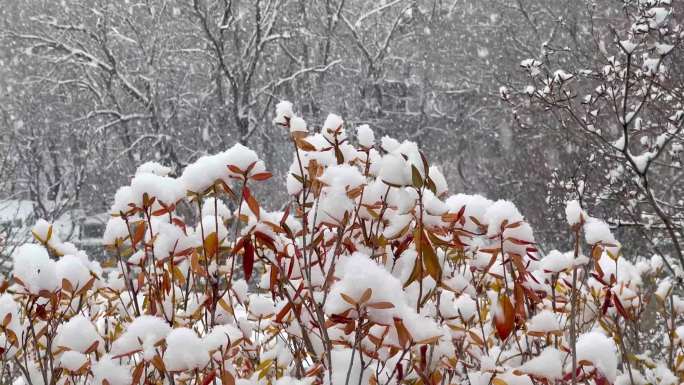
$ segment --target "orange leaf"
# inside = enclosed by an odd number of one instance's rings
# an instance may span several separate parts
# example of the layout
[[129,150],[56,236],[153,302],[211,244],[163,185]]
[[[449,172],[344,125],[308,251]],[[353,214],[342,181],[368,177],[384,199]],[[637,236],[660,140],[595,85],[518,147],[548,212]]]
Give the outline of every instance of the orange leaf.
[[276,316],[275,321],[279,323],[282,322],[283,318],[287,315],[292,307],[292,304],[289,302],[287,302],[285,306],[278,312]]
[[221,375],[221,379],[222,385],[235,385],[235,379],[233,375],[229,372],[227,371],[223,371]]
[[146,227],[146,225],[144,221],[139,221],[137,225],[133,234],[133,238],[131,240],[132,245],[135,249],[136,248],[138,243],[143,239],[145,233]]
[[374,303],[369,303],[367,306],[371,308],[378,309],[390,309],[395,307],[392,303],[388,302],[372,302]]
[[367,288],[362,295],[359,301],[360,304],[364,304],[365,303],[371,298],[372,294],[372,290],[371,288]]
[[344,301],[354,306],[358,305],[357,304],[357,301],[348,295],[344,293],[340,293],[341,296]]
[[4,318],[2,322],[3,329],[4,328],[6,328],[9,324],[11,321],[12,317],[12,313],[7,313]]
[[312,144],[303,139],[297,139],[295,143],[297,147],[303,151],[315,151],[316,149]]
[[394,325],[396,329],[398,338],[400,343],[401,347],[406,347],[407,343],[411,341],[411,337],[410,334],[404,325],[402,320],[398,318],[394,318]]
[[245,201],[246,201],[249,208],[254,214],[257,218],[258,220],[260,216],[260,208],[258,203],[255,198],[251,195],[250,189],[246,186],[244,186],[243,189],[243,197]]
[[62,289],[65,291],[70,292],[70,293],[74,291],[73,287],[70,282],[70,281],[65,278],[63,278],[62,281]]
[[442,215],[442,220],[446,222],[459,222],[463,217],[464,212],[465,210],[465,206],[464,206],[456,213],[446,213]]
[[132,385],[136,385],[139,383],[143,373],[144,366],[145,362],[140,362],[135,368],[133,372],[132,379]]

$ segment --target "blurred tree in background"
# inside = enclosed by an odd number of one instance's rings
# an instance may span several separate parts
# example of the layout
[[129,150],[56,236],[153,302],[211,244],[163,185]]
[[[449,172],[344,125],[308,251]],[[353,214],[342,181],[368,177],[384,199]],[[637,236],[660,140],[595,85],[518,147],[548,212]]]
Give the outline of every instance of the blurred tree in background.
[[[454,192],[482,193],[492,198],[513,199],[536,229],[541,249],[555,247],[568,235],[561,209],[566,199],[582,199],[590,212],[606,185],[605,168],[585,137],[542,114],[523,122],[526,105],[508,106],[506,91],[523,88],[529,78],[519,63],[532,58],[551,68],[576,69],[593,66],[603,59],[601,47],[613,42],[611,27],[625,24],[630,1],[467,0],[147,0],[143,1],[75,0],[29,0],[18,2],[6,1],[0,11],[0,130],[2,199],[19,198],[35,201],[39,216],[52,220],[71,210],[105,211],[116,188],[144,161],[155,160],[179,170],[197,157],[227,148],[238,141],[258,150],[276,175],[264,190],[276,191],[285,174],[292,151],[284,133],[271,124],[273,107],[280,99],[292,100],[313,129],[318,129],[325,111],[345,115],[348,125],[370,124],[378,134],[410,139],[435,150],[430,156],[440,165]],[[622,225],[618,238],[654,236]],[[621,204],[613,193],[613,204],[601,205],[608,212]],[[272,194],[274,208],[281,204],[282,194]],[[680,180],[681,168],[674,169],[673,178]],[[651,248],[629,250],[636,254]]]

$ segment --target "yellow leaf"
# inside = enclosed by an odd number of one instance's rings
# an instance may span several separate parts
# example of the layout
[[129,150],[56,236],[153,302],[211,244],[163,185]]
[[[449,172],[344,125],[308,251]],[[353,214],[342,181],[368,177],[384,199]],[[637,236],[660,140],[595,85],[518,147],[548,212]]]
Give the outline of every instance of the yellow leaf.
[[207,236],[204,241],[204,249],[208,258],[211,258],[215,256],[218,251],[218,236],[216,232],[213,232]]
[[476,333],[472,331],[468,331],[468,333],[471,338],[475,344],[481,346],[485,346],[484,341],[481,336]]
[[186,282],[184,275],[178,266],[173,266],[173,276],[178,282],[180,286],[184,286]]

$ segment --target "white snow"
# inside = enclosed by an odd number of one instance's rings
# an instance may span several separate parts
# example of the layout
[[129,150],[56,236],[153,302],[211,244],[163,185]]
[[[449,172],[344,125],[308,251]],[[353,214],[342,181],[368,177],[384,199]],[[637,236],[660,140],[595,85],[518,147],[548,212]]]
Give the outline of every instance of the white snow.
[[595,331],[590,331],[579,336],[576,347],[577,361],[587,361],[592,363],[594,367],[602,373],[610,383],[614,382],[617,375],[617,367],[618,363],[617,350],[616,346],[613,340],[601,332]]
[[131,370],[127,367],[121,365],[114,360],[109,355],[105,355],[95,362],[93,364],[91,369],[94,377],[93,382],[96,384],[102,384],[104,379],[111,385],[129,385],[131,382]]
[[62,281],[65,280],[69,282],[74,290],[82,288],[90,281],[92,277],[90,271],[89,266],[85,265],[83,260],[73,255],[64,255],[55,263],[57,278],[61,286]]
[[477,306],[475,302],[470,295],[466,294],[461,294],[457,299],[455,303],[459,313],[464,321],[468,321],[474,318],[477,313]]
[[373,147],[375,139],[374,133],[370,126],[366,124],[361,125],[356,128],[357,137],[360,146],[367,148]]
[[293,115],[293,106],[291,102],[287,101],[280,101],[276,106],[276,116],[274,120],[275,124],[285,125],[287,123],[287,119],[290,119]]
[[[250,166],[254,165],[249,175],[253,175],[265,171],[265,166],[254,151],[238,143],[226,151],[213,155],[203,156],[187,166],[179,179],[185,190],[197,193],[203,192],[210,187],[217,181],[221,181],[230,184],[233,178],[242,179],[241,174],[247,171]],[[230,170],[227,165],[231,165],[238,168],[242,173],[237,173]]]
[[201,212],[203,217],[217,215],[220,219],[224,221],[229,219],[233,216],[231,211],[223,200],[211,197],[205,199],[202,203],[202,210]]
[[171,329],[167,322],[158,317],[147,315],[141,315],[128,324],[124,333],[112,343],[111,353],[115,356],[128,354],[139,350],[143,350],[145,359],[151,359],[154,355],[154,345],[161,340],[165,338]]
[[249,297],[249,312],[256,318],[263,318],[272,315],[275,311],[274,303],[271,299],[262,295],[256,294],[251,294]]
[[366,180],[357,167],[351,166],[347,164],[343,164],[341,165],[337,165],[326,168],[324,172],[319,179],[331,188],[343,190],[342,191],[354,189],[362,185]]
[[206,346],[193,330],[186,328],[175,328],[170,332],[166,338],[167,348],[163,359],[166,369],[172,372],[187,370],[202,369],[209,363],[209,354]]
[[560,379],[563,375],[563,354],[558,349],[551,347],[546,347],[540,354],[519,367],[519,370],[525,373],[538,377],[544,378],[551,381]]
[[290,123],[290,132],[294,133],[297,132],[307,132],[307,125],[306,121],[302,118],[297,116],[295,116],[291,118]]
[[499,200],[490,206],[486,211],[484,217],[485,224],[488,224],[487,233],[488,236],[494,236],[502,232],[502,225],[505,220],[508,225],[523,220],[522,216],[518,210],[512,202],[503,200]]
[[614,237],[608,224],[598,219],[590,217],[586,219],[586,223],[584,225],[584,229],[585,239],[588,244],[593,245],[598,244],[619,246],[619,242]]
[[411,178],[407,171],[408,166],[406,161],[399,155],[393,153],[383,156],[379,173],[378,178],[387,183],[392,185],[403,186],[411,183]]
[[149,161],[139,166],[136,170],[136,175],[148,173],[146,174],[153,174],[159,176],[167,176],[173,171],[172,168],[165,166],[153,161]]
[[436,196],[442,196],[448,192],[448,185],[446,180],[443,174],[440,169],[436,166],[430,166],[429,169],[428,174],[434,183],[436,188]]
[[330,142],[333,143],[337,140],[339,142],[346,138],[346,134],[343,127],[344,122],[342,118],[335,114],[329,114],[325,121],[321,130],[322,135]]
[[72,372],[77,372],[82,367],[89,361],[87,356],[81,353],[74,351],[67,351],[63,352],[59,358],[59,367],[66,369]]
[[381,139],[381,148],[385,151],[389,153],[393,152],[399,148],[400,144],[397,140],[391,137],[387,136],[383,136]]
[[566,203],[565,213],[567,222],[571,227],[582,222],[586,215],[582,209],[578,200],[571,200]]
[[219,325],[212,328],[211,332],[204,337],[203,342],[208,351],[214,351],[219,349],[224,350],[232,344],[240,339],[244,338],[242,332],[236,327],[232,325]]
[[36,244],[24,244],[16,249],[13,254],[13,271],[14,277],[20,279],[28,291],[33,294],[39,294],[41,290],[54,291],[59,285],[57,277],[55,262],[51,260],[45,248]]
[[115,216],[110,218],[107,223],[104,233],[102,237],[102,241],[104,245],[112,245],[118,240],[124,239],[129,236],[128,228],[124,220],[120,216]]
[[553,273],[558,273],[566,270],[572,267],[573,262],[573,258],[570,256],[557,250],[552,250],[544,256],[541,261],[540,266],[543,271]]
[[135,176],[131,182],[132,203],[135,203],[137,207],[143,207],[143,195],[147,194],[150,198],[154,198],[168,205],[174,204],[185,196],[185,191],[180,183],[175,179],[150,173],[140,173]]
[[64,347],[84,354],[94,343],[103,344],[103,341],[92,322],[83,315],[79,314],[70,319],[65,323],[58,326],[55,342],[56,347]]
[[537,314],[531,319],[527,323],[528,330],[534,332],[545,333],[556,332],[561,330],[561,326],[557,316],[552,312],[548,310],[543,310]]

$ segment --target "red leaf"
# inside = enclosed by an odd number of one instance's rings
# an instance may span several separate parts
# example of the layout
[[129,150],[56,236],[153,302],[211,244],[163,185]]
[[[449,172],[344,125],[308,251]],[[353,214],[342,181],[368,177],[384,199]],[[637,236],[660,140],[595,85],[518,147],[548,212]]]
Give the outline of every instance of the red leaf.
[[261,243],[275,252],[276,252],[276,247],[274,242],[272,238],[269,236],[261,232],[255,230],[254,234],[255,236]]
[[631,321],[631,317],[630,315],[623,306],[617,295],[613,295],[612,298],[614,304],[619,314],[623,316],[626,319],[630,319]]
[[[566,373],[563,378],[563,381],[568,381],[572,379],[573,372],[571,371],[567,373]],[[575,372],[575,376],[578,380],[580,377],[580,375],[582,371],[582,367],[579,365],[578,365]]]
[[262,173],[258,173],[251,176],[250,179],[258,181],[263,181],[267,180],[272,177],[272,174],[269,172],[260,172]]
[[525,297],[524,290],[521,284],[517,279],[514,284],[515,311],[515,313],[519,322],[524,323],[526,318],[525,303]]
[[285,210],[281,219],[279,223],[281,227],[283,227],[289,215],[290,209],[290,205],[288,205]]
[[610,381],[604,376],[601,374],[597,372],[596,372],[595,376],[594,376],[596,384],[599,385],[612,385]]
[[610,306],[611,300],[611,294],[612,294],[611,290],[607,290],[605,299],[602,305],[602,314],[605,315],[607,311],[607,310]]
[[495,326],[497,331],[497,334],[501,340],[505,340],[510,334],[513,329],[514,325],[515,315],[515,311],[508,296],[503,295],[499,299],[499,305],[501,309],[495,312],[494,319]]
[[254,248],[251,239],[247,239],[244,244],[243,263],[243,269],[246,282],[250,280],[253,271],[254,261]]
[[275,321],[278,323],[282,322],[283,319],[291,309],[292,308],[292,304],[289,302],[287,302],[285,306],[280,310],[276,316]]
[[188,233],[186,231],[186,224],[181,219],[177,218],[173,218],[172,221],[174,224],[182,229],[184,233]]
[[246,238],[240,238],[235,244],[232,250],[231,249],[231,254],[235,255],[236,254],[245,247],[244,246],[244,245]]
[[215,379],[216,375],[216,371],[214,370],[212,370],[204,379],[203,378],[202,385],[207,385],[209,384]]
[[172,204],[168,206],[166,204],[162,203],[161,204],[162,208],[154,211],[152,213],[153,216],[161,216],[173,211],[175,208],[175,204]]
[[240,175],[244,173],[245,172],[236,166],[234,165],[227,165],[228,169],[234,173],[236,174],[240,174]]

